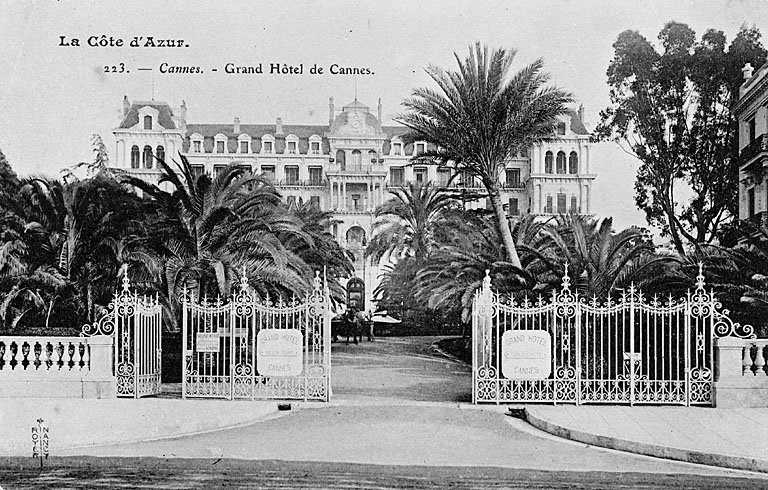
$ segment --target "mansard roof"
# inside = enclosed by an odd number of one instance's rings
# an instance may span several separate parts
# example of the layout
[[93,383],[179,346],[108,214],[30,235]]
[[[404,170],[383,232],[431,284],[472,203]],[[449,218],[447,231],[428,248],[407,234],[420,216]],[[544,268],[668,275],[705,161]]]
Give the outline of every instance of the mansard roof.
[[123,129],[128,129],[136,126],[139,122],[139,110],[143,107],[149,106],[158,111],[158,124],[166,129],[178,129],[173,120],[173,112],[170,106],[167,102],[152,100],[150,101],[134,101],[131,105],[128,112],[123,119],[119,127]]

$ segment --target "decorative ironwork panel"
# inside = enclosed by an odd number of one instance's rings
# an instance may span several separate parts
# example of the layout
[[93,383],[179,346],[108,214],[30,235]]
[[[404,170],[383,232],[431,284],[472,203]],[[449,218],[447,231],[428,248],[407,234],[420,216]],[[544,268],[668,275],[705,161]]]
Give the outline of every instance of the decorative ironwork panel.
[[[706,290],[701,264],[695,289],[680,300],[648,298],[633,286],[624,291],[618,300],[580,297],[571,287],[567,263],[561,288],[548,299],[505,301],[492,291],[488,271],[481,290],[476,292],[473,304],[473,402],[513,403],[528,402],[712,405],[713,338],[727,336],[754,338],[753,327],[733,323],[712,292]],[[546,355],[535,349],[537,343],[546,344],[549,351]],[[550,363],[546,370],[540,370],[542,361]],[[549,337],[551,345],[544,342]]]
[[330,394],[330,321],[329,292],[316,272],[312,291],[302,302],[295,299],[288,301],[257,298],[249,286],[243,269],[239,287],[229,300],[210,302],[206,297],[197,302],[187,290],[182,294],[183,312],[183,396],[240,399],[312,399],[328,401]]

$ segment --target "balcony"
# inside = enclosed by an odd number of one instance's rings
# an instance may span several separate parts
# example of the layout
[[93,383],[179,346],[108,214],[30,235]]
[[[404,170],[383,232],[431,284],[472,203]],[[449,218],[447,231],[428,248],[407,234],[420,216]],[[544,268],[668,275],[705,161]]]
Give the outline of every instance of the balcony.
[[302,187],[327,187],[328,181],[324,179],[312,179],[308,180],[283,180],[274,182],[274,187],[287,187],[291,188]]
[[768,152],[768,134],[764,134],[759,136],[741,151],[739,157],[739,167],[741,167],[754,159],[764,152]]
[[523,182],[521,182],[517,181],[519,182],[503,183],[502,185],[502,189],[506,189],[523,190],[526,188],[526,184]]

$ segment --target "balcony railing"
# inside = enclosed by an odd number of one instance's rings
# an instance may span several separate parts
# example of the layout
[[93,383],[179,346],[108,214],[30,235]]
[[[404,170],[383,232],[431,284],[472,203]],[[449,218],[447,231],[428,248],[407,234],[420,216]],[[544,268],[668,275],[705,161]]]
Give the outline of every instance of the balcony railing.
[[309,180],[283,180],[274,182],[275,187],[327,187],[328,181],[324,179],[311,179]]
[[742,165],[755,157],[761,153],[768,151],[768,134],[764,134],[759,136],[747,146],[741,150],[739,157],[739,165]]
[[527,185],[523,182],[516,182],[506,183],[506,182],[502,184],[502,188],[505,189],[525,189]]

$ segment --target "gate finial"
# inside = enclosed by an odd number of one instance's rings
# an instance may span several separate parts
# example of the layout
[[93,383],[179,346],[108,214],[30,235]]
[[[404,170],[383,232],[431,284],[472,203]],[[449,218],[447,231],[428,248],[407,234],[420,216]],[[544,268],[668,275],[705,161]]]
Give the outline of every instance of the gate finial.
[[243,264],[241,270],[240,287],[241,291],[245,291],[247,290],[249,286],[247,276],[247,270],[245,264]]
[[486,269],[485,272],[485,276],[483,280],[482,289],[483,289],[483,293],[490,293],[491,289],[491,282],[490,269]]
[[571,279],[568,272],[569,268],[569,263],[566,261],[564,265],[564,274],[562,280],[562,290],[565,291],[569,291],[570,289],[570,285]]
[[700,261],[698,264],[699,271],[697,276],[696,279],[696,283],[697,289],[699,289],[704,290],[705,284],[705,279],[703,275],[703,263]]
[[123,268],[122,288],[124,293],[129,293],[130,287],[130,282],[127,271],[128,269],[128,265],[124,264],[122,268]]

